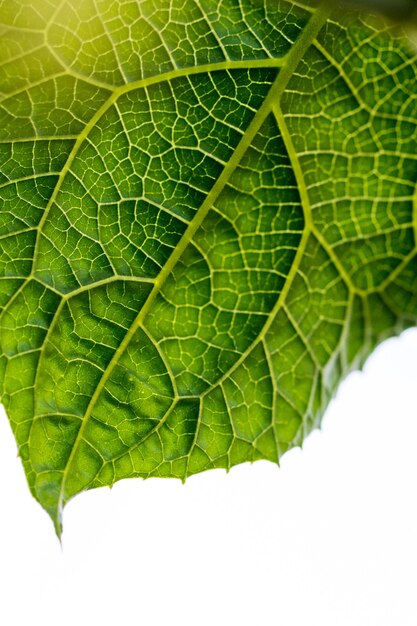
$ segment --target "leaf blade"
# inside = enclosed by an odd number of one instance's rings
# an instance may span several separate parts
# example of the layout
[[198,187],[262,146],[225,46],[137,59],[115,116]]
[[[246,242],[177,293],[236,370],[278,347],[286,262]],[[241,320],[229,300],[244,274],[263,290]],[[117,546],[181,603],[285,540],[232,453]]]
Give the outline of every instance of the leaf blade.
[[[161,5],[127,3],[120,21],[143,26],[152,6],[152,32],[165,39],[158,72],[150,73],[143,47],[155,41],[128,40],[124,49],[119,31],[111,32],[105,8],[83,3],[84,16],[78,16],[63,2],[47,25],[47,42],[52,54],[44,79],[32,68],[33,87],[12,91],[7,83],[1,111],[4,117],[4,143],[12,130],[18,137],[1,165],[6,189],[34,182],[27,218],[19,207],[10,211],[15,223],[5,227],[2,329],[3,401],[7,406],[33,492],[52,517],[60,534],[62,506],[77,492],[129,476],[175,476],[182,479],[194,472],[260,458],[275,460],[316,426],[341,377],[362,361],[381,337],[415,322],[415,287],[409,276],[415,263],[413,211],[415,160],[407,154],[408,136],[415,125],[410,113],[416,64],[402,42],[385,39],[373,25],[353,21],[348,29],[332,20],[325,9],[303,11],[297,3],[260,4],[254,13],[245,1],[230,22],[236,3],[221,2],[218,16],[212,3],[187,3],[187,17],[180,26],[177,2],[173,1],[170,22]],[[71,102],[61,122],[42,113],[41,97],[58,100],[60,88]],[[74,58],[73,33],[84,33],[91,17],[101,49],[90,36]],[[28,165],[24,181],[12,153],[20,147]],[[24,113],[25,125],[12,120],[10,102]],[[77,118],[79,93],[88,104],[82,121]],[[68,83],[65,91],[59,68],[64,53]],[[182,50],[165,54],[173,41],[181,41]],[[283,25],[277,40],[274,20],[279,16]],[[43,118],[44,127],[36,141],[31,138]],[[391,80],[392,103],[382,94]],[[52,48],[60,38],[66,43],[58,52]],[[27,114],[29,100],[35,103],[35,115]],[[380,72],[384,62],[391,68],[384,77]],[[46,159],[48,144],[57,156]],[[401,176],[390,174],[397,162]],[[369,163],[375,167],[369,176],[364,174]],[[126,7],[143,14],[130,17]],[[54,128],[58,139],[46,137]],[[1,19],[10,18],[0,6]],[[20,41],[12,28],[14,46]]]

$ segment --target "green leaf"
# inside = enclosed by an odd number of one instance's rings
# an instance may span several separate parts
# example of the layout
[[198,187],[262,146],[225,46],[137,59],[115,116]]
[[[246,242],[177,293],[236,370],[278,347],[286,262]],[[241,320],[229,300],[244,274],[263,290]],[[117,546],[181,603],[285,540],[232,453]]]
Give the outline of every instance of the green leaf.
[[317,426],[342,377],[362,363],[379,341],[417,322],[416,207],[416,59],[406,41],[385,31],[379,18],[339,17],[317,3],[280,0],[85,0],[54,2],[50,0],[1,0],[0,4],[1,41],[0,92],[0,223],[1,391],[33,494],[52,517],[59,534],[63,505],[78,492],[135,476],[185,477],[203,470],[263,459],[275,461]]

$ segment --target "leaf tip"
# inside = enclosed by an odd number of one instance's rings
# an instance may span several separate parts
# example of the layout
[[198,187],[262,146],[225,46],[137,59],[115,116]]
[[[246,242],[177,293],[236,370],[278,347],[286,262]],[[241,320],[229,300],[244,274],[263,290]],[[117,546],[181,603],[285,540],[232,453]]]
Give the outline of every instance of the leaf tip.
[[34,494],[39,503],[48,514],[51,519],[57,536],[61,543],[63,529],[62,518],[63,508],[63,504],[61,493],[61,476],[59,472],[54,471],[50,471],[38,475],[35,485]]
[[53,521],[56,534],[62,548],[62,538],[63,528],[62,519],[62,515],[60,513],[59,518],[60,519],[51,520]]

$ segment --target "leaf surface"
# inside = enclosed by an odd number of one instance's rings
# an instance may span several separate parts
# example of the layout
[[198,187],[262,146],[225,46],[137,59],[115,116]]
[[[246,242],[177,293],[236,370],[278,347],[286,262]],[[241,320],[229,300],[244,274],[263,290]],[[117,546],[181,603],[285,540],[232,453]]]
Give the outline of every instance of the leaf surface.
[[417,62],[406,41],[384,30],[381,20],[355,15],[339,24],[329,9],[314,2],[231,0],[116,0],[52,1],[4,0],[0,2],[1,43],[0,90],[0,223],[1,391],[33,494],[52,517],[59,534],[64,503],[81,491],[135,476],[185,477],[203,470],[263,459],[275,460],[317,426],[342,377],[361,364],[379,341],[416,322],[417,302],[416,219],[415,215]]

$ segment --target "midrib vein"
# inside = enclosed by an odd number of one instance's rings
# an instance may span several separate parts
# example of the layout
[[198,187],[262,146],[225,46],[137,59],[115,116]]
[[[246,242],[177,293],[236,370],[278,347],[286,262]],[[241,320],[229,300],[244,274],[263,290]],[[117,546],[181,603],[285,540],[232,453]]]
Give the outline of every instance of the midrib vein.
[[[80,442],[83,438],[84,431],[97,401],[106,383],[137,330],[142,324],[162,286],[205,218],[211,207],[221,193],[237,166],[267,117],[271,113],[273,103],[279,100],[300,60],[324,24],[330,12],[329,7],[325,6],[314,14],[289,53],[282,61],[282,68],[278,76],[272,85],[264,101],[242,137],[235,151],[195,216],[186,230],[172,254],[156,279],[154,286],[142,308],[113,356],[97,386],[84,415],[83,422],[79,430],[63,473],[61,485],[57,503],[57,521],[59,520],[64,502],[66,482]],[[133,85],[129,88],[125,87],[114,92],[107,103],[102,107],[93,118],[95,123],[122,93],[138,88],[139,84]],[[215,69],[232,69],[228,62],[209,66],[211,71]],[[178,76],[177,72],[164,74],[165,80]],[[207,70],[200,66],[189,73],[200,73]],[[94,125],[91,121],[83,134],[84,138]],[[158,77],[154,82],[159,82],[162,77]],[[144,81],[140,81],[140,87],[144,85]],[[246,70],[248,66],[246,62],[244,66]]]

